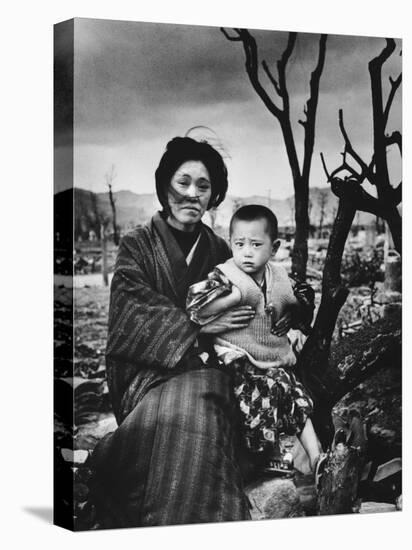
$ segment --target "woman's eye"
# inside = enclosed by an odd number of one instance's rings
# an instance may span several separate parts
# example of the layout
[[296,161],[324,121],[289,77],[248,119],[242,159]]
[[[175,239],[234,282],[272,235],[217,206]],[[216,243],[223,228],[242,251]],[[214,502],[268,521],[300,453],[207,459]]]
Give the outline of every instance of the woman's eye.
[[203,192],[208,191],[211,187],[211,185],[207,182],[199,182],[197,186],[199,190]]

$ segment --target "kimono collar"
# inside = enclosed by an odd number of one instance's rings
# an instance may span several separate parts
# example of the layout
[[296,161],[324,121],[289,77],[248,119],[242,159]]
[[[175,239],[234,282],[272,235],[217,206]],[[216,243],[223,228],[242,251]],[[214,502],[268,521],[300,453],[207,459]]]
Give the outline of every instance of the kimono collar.
[[203,222],[200,227],[199,236],[188,258],[189,265],[181,249],[160,212],[157,212],[152,219],[154,227],[159,236],[162,243],[162,252],[167,258],[174,281],[174,287],[177,296],[182,303],[185,303],[187,291],[190,285],[199,280],[206,275],[210,267],[211,255],[209,239]]

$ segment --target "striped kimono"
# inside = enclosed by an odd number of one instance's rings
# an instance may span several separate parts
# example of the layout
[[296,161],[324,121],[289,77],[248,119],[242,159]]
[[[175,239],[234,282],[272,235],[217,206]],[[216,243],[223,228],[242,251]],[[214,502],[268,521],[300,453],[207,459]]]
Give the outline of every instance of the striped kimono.
[[203,361],[211,345],[199,338],[199,327],[190,321],[185,311],[185,300],[190,285],[203,279],[214,266],[226,260],[230,254],[227,244],[203,224],[189,266],[163,217],[158,212],[148,225],[125,236],[120,247],[111,288],[111,293],[106,361],[110,394],[119,427],[100,442],[93,453],[94,471],[93,492],[98,505],[102,527],[148,526],[250,519],[248,503],[243,491],[242,479],[237,458],[238,430],[238,411],[232,395],[232,381],[225,369],[215,368],[212,353],[206,365]]

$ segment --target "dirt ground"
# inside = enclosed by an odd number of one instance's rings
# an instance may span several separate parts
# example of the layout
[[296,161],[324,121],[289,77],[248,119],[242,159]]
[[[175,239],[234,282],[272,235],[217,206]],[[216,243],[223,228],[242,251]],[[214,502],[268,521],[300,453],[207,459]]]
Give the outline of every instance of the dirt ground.
[[[74,303],[71,299],[72,289],[55,288],[55,396],[56,400],[55,437],[57,458],[56,465],[58,471],[66,473],[69,464],[73,471],[76,500],[75,511],[76,529],[98,528],[93,508],[88,503],[88,480],[90,473],[87,467],[87,460],[99,439],[117,427],[112,413],[107,386],[104,353],[106,340],[109,299],[109,288],[100,286],[74,288]],[[343,416],[355,409],[366,422],[373,452],[381,457],[381,462],[401,455],[401,373],[398,368],[389,367],[361,385],[344,398],[336,407],[336,412]],[[342,314],[345,327],[360,318],[360,304],[364,302],[367,290],[350,296]],[[72,396],[74,387],[75,425],[73,429],[71,415],[67,416]],[[70,454],[71,443],[74,437],[74,453]],[[66,488],[68,492],[73,488],[69,483]],[[72,329],[74,317],[74,332]]]

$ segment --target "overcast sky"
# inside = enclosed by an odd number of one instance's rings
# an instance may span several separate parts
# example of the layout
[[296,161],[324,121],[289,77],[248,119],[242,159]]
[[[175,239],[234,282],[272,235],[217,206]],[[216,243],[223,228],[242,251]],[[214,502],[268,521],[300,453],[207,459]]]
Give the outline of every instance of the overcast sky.
[[[242,196],[271,193],[272,198],[283,198],[293,193],[291,174],[278,122],[269,112],[253,89],[245,71],[243,46],[238,42],[229,42],[218,28],[84,19],[75,19],[74,96],[74,186],[98,191],[105,191],[104,177],[113,163],[116,167],[115,190],[128,189],[140,193],[151,193],[154,189],[154,172],[168,140],[177,135],[183,135],[193,126],[206,126],[214,132],[226,154],[230,180],[229,193]],[[331,168],[339,163],[342,140],[337,123],[338,109],[343,107],[346,126],[355,147],[368,160],[371,154],[372,138],[370,85],[367,65],[369,60],[380,52],[386,43],[382,38],[331,35],[328,39],[325,66],[321,81],[311,181],[312,186],[325,185],[325,177],[319,161],[319,152],[323,151]],[[302,160],[303,129],[297,122],[307,99],[310,73],[316,65],[319,34],[299,34],[288,68],[287,81],[291,98],[292,118],[299,155]],[[286,44],[287,33],[274,31],[252,31],[259,44],[260,59],[265,59],[273,70]],[[401,69],[400,40],[397,49],[385,68],[385,80],[390,75],[396,77]],[[399,92],[392,110],[389,128],[399,128],[401,119],[401,97]],[[57,170],[56,188],[60,190],[70,185],[67,177]],[[262,80],[279,106],[280,102],[262,73]],[[65,148],[65,140],[57,140],[58,147]],[[390,153],[397,165],[396,149]],[[399,169],[393,174],[396,179],[400,176]],[[214,136],[205,130],[206,137]]]

